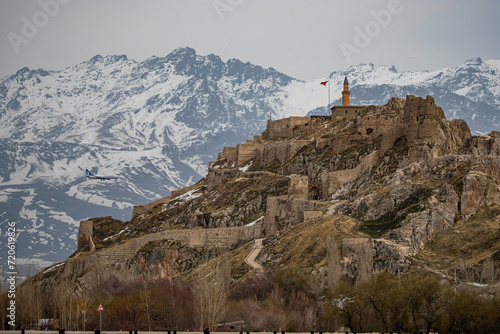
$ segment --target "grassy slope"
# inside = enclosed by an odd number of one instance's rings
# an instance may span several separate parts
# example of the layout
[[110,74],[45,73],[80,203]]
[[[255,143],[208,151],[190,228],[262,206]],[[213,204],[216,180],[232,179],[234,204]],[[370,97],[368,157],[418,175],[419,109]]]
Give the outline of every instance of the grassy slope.
[[277,265],[284,266],[292,266],[298,268],[318,268],[326,264],[326,253],[325,244],[327,235],[333,235],[339,241],[345,238],[360,237],[367,237],[359,231],[359,225],[358,221],[349,217],[341,215],[334,215],[312,222],[306,222],[298,224],[288,230],[284,231],[277,236],[269,239],[268,243],[261,253],[266,259],[265,266]]
[[496,206],[482,207],[471,220],[464,222],[458,222],[454,228],[436,233],[432,239],[426,246],[414,259],[415,263],[430,269],[444,271],[464,265],[468,267],[481,263],[485,259],[492,257],[498,261],[496,258],[500,256],[500,208]]

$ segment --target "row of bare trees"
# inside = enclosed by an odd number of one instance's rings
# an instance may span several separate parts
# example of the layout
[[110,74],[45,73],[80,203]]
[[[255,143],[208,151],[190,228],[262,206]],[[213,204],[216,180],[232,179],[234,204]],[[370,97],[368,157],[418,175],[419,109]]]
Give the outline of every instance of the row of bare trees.
[[[413,272],[402,275],[381,274],[369,275],[371,256],[359,256],[359,276],[355,281],[340,276],[340,256],[334,238],[327,238],[325,271],[311,272],[297,268],[277,268],[267,271],[263,276],[232,282],[228,257],[222,256],[199,269],[189,281],[152,280],[147,277],[133,282],[120,282],[115,276],[82,293],[68,282],[53,286],[44,286],[39,282],[32,281],[18,290],[16,321],[18,328],[38,328],[38,319],[55,319],[52,327],[70,330],[93,330],[99,328],[99,314],[96,310],[100,302],[104,305],[103,328],[107,330],[216,330],[221,323],[228,324],[226,329],[256,331],[336,331],[342,329],[357,331],[405,332],[437,330],[444,333],[456,331],[481,333],[500,329],[500,293],[493,283],[486,288],[469,285],[455,285],[427,273]],[[494,283],[497,276],[493,261],[493,268],[485,261],[485,280]],[[6,309],[6,299],[4,294],[1,301],[2,310]],[[488,274],[492,271],[494,276],[492,280]],[[4,320],[3,327],[8,329]]]

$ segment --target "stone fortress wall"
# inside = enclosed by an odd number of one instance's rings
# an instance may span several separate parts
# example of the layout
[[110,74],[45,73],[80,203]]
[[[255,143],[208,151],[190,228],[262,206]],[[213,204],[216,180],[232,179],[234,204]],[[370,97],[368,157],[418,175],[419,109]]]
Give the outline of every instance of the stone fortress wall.
[[91,251],[95,249],[95,245],[93,248],[93,243],[92,239],[93,235],[93,220],[91,219],[86,219],[88,220],[81,221],[79,227],[77,245],[77,252]]
[[287,140],[292,136],[294,128],[314,122],[323,120],[322,118],[306,117],[290,117],[288,118],[273,121],[269,119],[265,131],[259,136],[254,136],[254,140],[248,140],[244,143],[239,144],[235,147],[224,147],[223,151],[219,153],[217,160],[209,162],[209,174],[213,169],[241,167],[259,156],[261,164],[265,164],[271,162],[275,159],[282,162],[294,155],[300,148],[311,143],[309,140]]
[[63,277],[79,276],[80,285],[91,284],[94,279],[91,274],[93,269],[99,268],[99,273],[93,273],[99,276],[99,281],[105,280],[113,275],[118,276],[122,279],[132,279],[141,274],[132,272],[127,269],[127,263],[136,256],[142,247],[152,242],[164,241],[169,240],[178,241],[189,247],[218,249],[224,252],[229,250],[239,243],[254,239],[260,237],[262,228],[260,222],[252,226],[202,229],[167,230],[155,233],[147,234],[130,240],[121,244],[98,251],[84,251],[87,247],[81,243],[82,252],[78,252],[75,256],[67,259],[65,263]]
[[[296,140],[292,138],[294,127],[305,126],[312,122],[330,122],[338,120],[303,117],[295,117],[274,121],[268,121],[266,130],[259,136],[235,147],[225,147],[218,156],[218,160],[210,163],[206,182],[208,191],[213,190],[225,180],[240,176],[251,177],[264,175],[271,172],[249,172],[240,168],[255,158],[262,164],[271,163],[274,159],[282,163],[293,157],[301,148],[314,142],[318,145],[330,146],[334,152],[340,152],[356,145],[361,140],[369,142],[381,137],[381,148],[364,157],[356,168],[326,173],[321,177],[321,184],[314,186],[322,189],[322,199],[326,199],[346,183],[354,180],[376,164],[380,156],[394,145],[397,139],[403,136],[410,142],[420,143],[435,135],[436,124],[445,120],[443,110],[436,106],[433,98],[429,96],[425,99],[409,95],[406,100],[395,98],[390,100],[388,104],[405,103],[403,117],[387,117],[382,113],[357,115],[354,122],[355,128],[354,134],[314,140]],[[213,246],[229,248],[239,242],[253,239],[264,235],[268,236],[289,225],[321,218],[328,210],[324,201],[311,200],[309,195],[311,187],[307,176],[295,175],[290,177],[288,195],[268,197],[265,216],[263,222],[250,227],[195,229],[164,231],[146,235],[117,246],[99,251],[83,257],[75,257],[68,260],[72,268],[84,268],[78,261],[98,260],[111,266],[117,262],[122,262],[131,257],[147,242],[162,240],[177,240],[192,246]],[[93,251],[92,236],[93,226],[92,220],[81,221],[78,239],[78,252]],[[190,190],[200,186],[194,185],[172,192],[171,195],[147,205],[134,207],[134,216],[147,215],[149,211]],[[456,126],[464,127],[457,122]]]
[[[388,117],[382,113],[368,113],[351,115],[356,118],[354,134],[348,134],[331,138],[321,138],[316,139],[316,145],[330,146],[334,152],[341,152],[357,145],[360,140],[369,142],[381,137],[380,149],[366,156],[356,168],[326,173],[321,177],[321,182],[317,187],[321,188],[322,197],[317,199],[327,198],[345,184],[354,180],[377,163],[379,157],[392,147],[397,139],[404,136],[410,141],[418,142],[432,136],[436,128],[435,122],[445,118],[443,111],[435,103],[433,98],[429,96],[425,99],[409,95],[406,100],[399,98],[392,98],[386,106],[390,109],[399,109],[404,106],[403,117]],[[314,140],[296,140],[292,138],[294,127],[307,125],[313,122],[334,122],[339,120],[333,118],[332,120],[319,118],[299,117],[291,117],[274,121],[269,120],[266,129],[262,134],[234,147],[224,147],[223,151],[219,153],[217,161],[210,162],[206,182],[208,192],[216,189],[223,181],[237,177],[258,177],[271,172],[248,172],[239,169],[255,158],[263,166],[276,160],[282,163],[293,157],[302,147],[311,144]],[[304,214],[308,217],[317,216],[316,209],[318,205],[309,203],[310,198],[307,177],[303,176],[291,177],[289,192],[287,196],[280,196],[268,199],[267,207],[270,213],[266,215],[265,224],[266,234],[275,228],[270,227],[271,217],[280,217],[284,220],[290,218],[290,213],[285,213],[292,211],[299,220],[303,220]],[[146,205],[134,207],[133,217],[144,214],[156,206],[160,205],[198,186],[195,185],[174,191],[171,195]],[[88,222],[82,224],[79,240],[88,239],[89,229]]]

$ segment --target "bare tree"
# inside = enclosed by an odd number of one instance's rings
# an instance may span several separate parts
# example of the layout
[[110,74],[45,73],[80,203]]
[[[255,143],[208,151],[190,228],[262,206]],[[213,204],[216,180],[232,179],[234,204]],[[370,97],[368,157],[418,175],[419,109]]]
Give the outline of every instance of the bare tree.
[[329,234],[326,238],[327,274],[328,283],[328,287],[331,289],[335,288],[338,284],[340,279],[341,274],[340,255],[338,245],[333,235]]
[[276,330],[281,331],[285,329],[289,325],[290,319],[287,314],[283,307],[273,304],[268,307],[266,312],[264,316],[264,324],[267,328]]
[[152,331],[152,298],[153,296],[152,285],[148,275],[143,275],[142,284],[143,284],[143,288],[141,292],[141,297],[148,326],[148,331]]
[[58,285],[54,287],[53,293],[53,297],[56,314],[55,319],[59,319],[57,328],[58,327],[61,329],[67,329],[67,323],[69,316],[69,309],[67,304],[68,302],[68,287],[67,283],[63,281]]
[[25,328],[29,326],[37,326],[38,321],[41,317],[42,303],[42,294],[41,292],[42,288],[40,282],[31,281],[30,283],[26,284],[19,288],[19,292],[17,294],[17,303],[19,307],[16,315],[18,316],[21,327]]
[[221,258],[217,260],[212,268],[208,267],[203,268],[198,274],[193,286],[193,293],[197,314],[197,323],[200,330],[208,329],[212,330],[222,318],[226,312],[227,302],[227,290],[230,279],[230,271],[227,254]]
[[470,278],[471,268],[466,265],[463,259],[462,258],[459,262],[459,266],[464,276],[464,278],[466,282],[470,282],[474,280],[472,279],[471,281]]
[[495,268],[493,260],[491,258],[487,258],[484,262],[482,269],[482,278],[484,279],[484,283],[488,283],[491,284],[495,283]]
[[371,252],[371,247],[369,242],[365,242],[367,243],[362,244],[359,250],[358,256],[359,260],[358,267],[358,274],[357,281],[362,282],[366,281],[372,273],[373,269],[373,260]]
[[94,305],[93,301],[91,297],[88,293],[82,293],[79,297],[77,301],[77,313],[82,315],[81,316],[82,326],[80,327],[84,332],[86,329],[86,325],[88,318],[88,316]]

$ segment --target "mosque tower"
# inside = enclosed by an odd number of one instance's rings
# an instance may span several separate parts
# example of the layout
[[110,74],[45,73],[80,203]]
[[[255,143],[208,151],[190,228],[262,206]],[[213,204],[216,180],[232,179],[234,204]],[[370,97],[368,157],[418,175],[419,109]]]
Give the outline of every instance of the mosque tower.
[[349,106],[350,104],[350,92],[348,87],[348,83],[347,76],[345,76],[345,79],[343,84],[342,99],[342,106]]
[[335,106],[331,108],[331,115],[332,119],[337,119],[347,117],[351,117],[363,114],[367,107],[368,106],[356,105],[350,105],[350,97],[349,84],[346,75],[343,84],[342,99],[342,105]]

